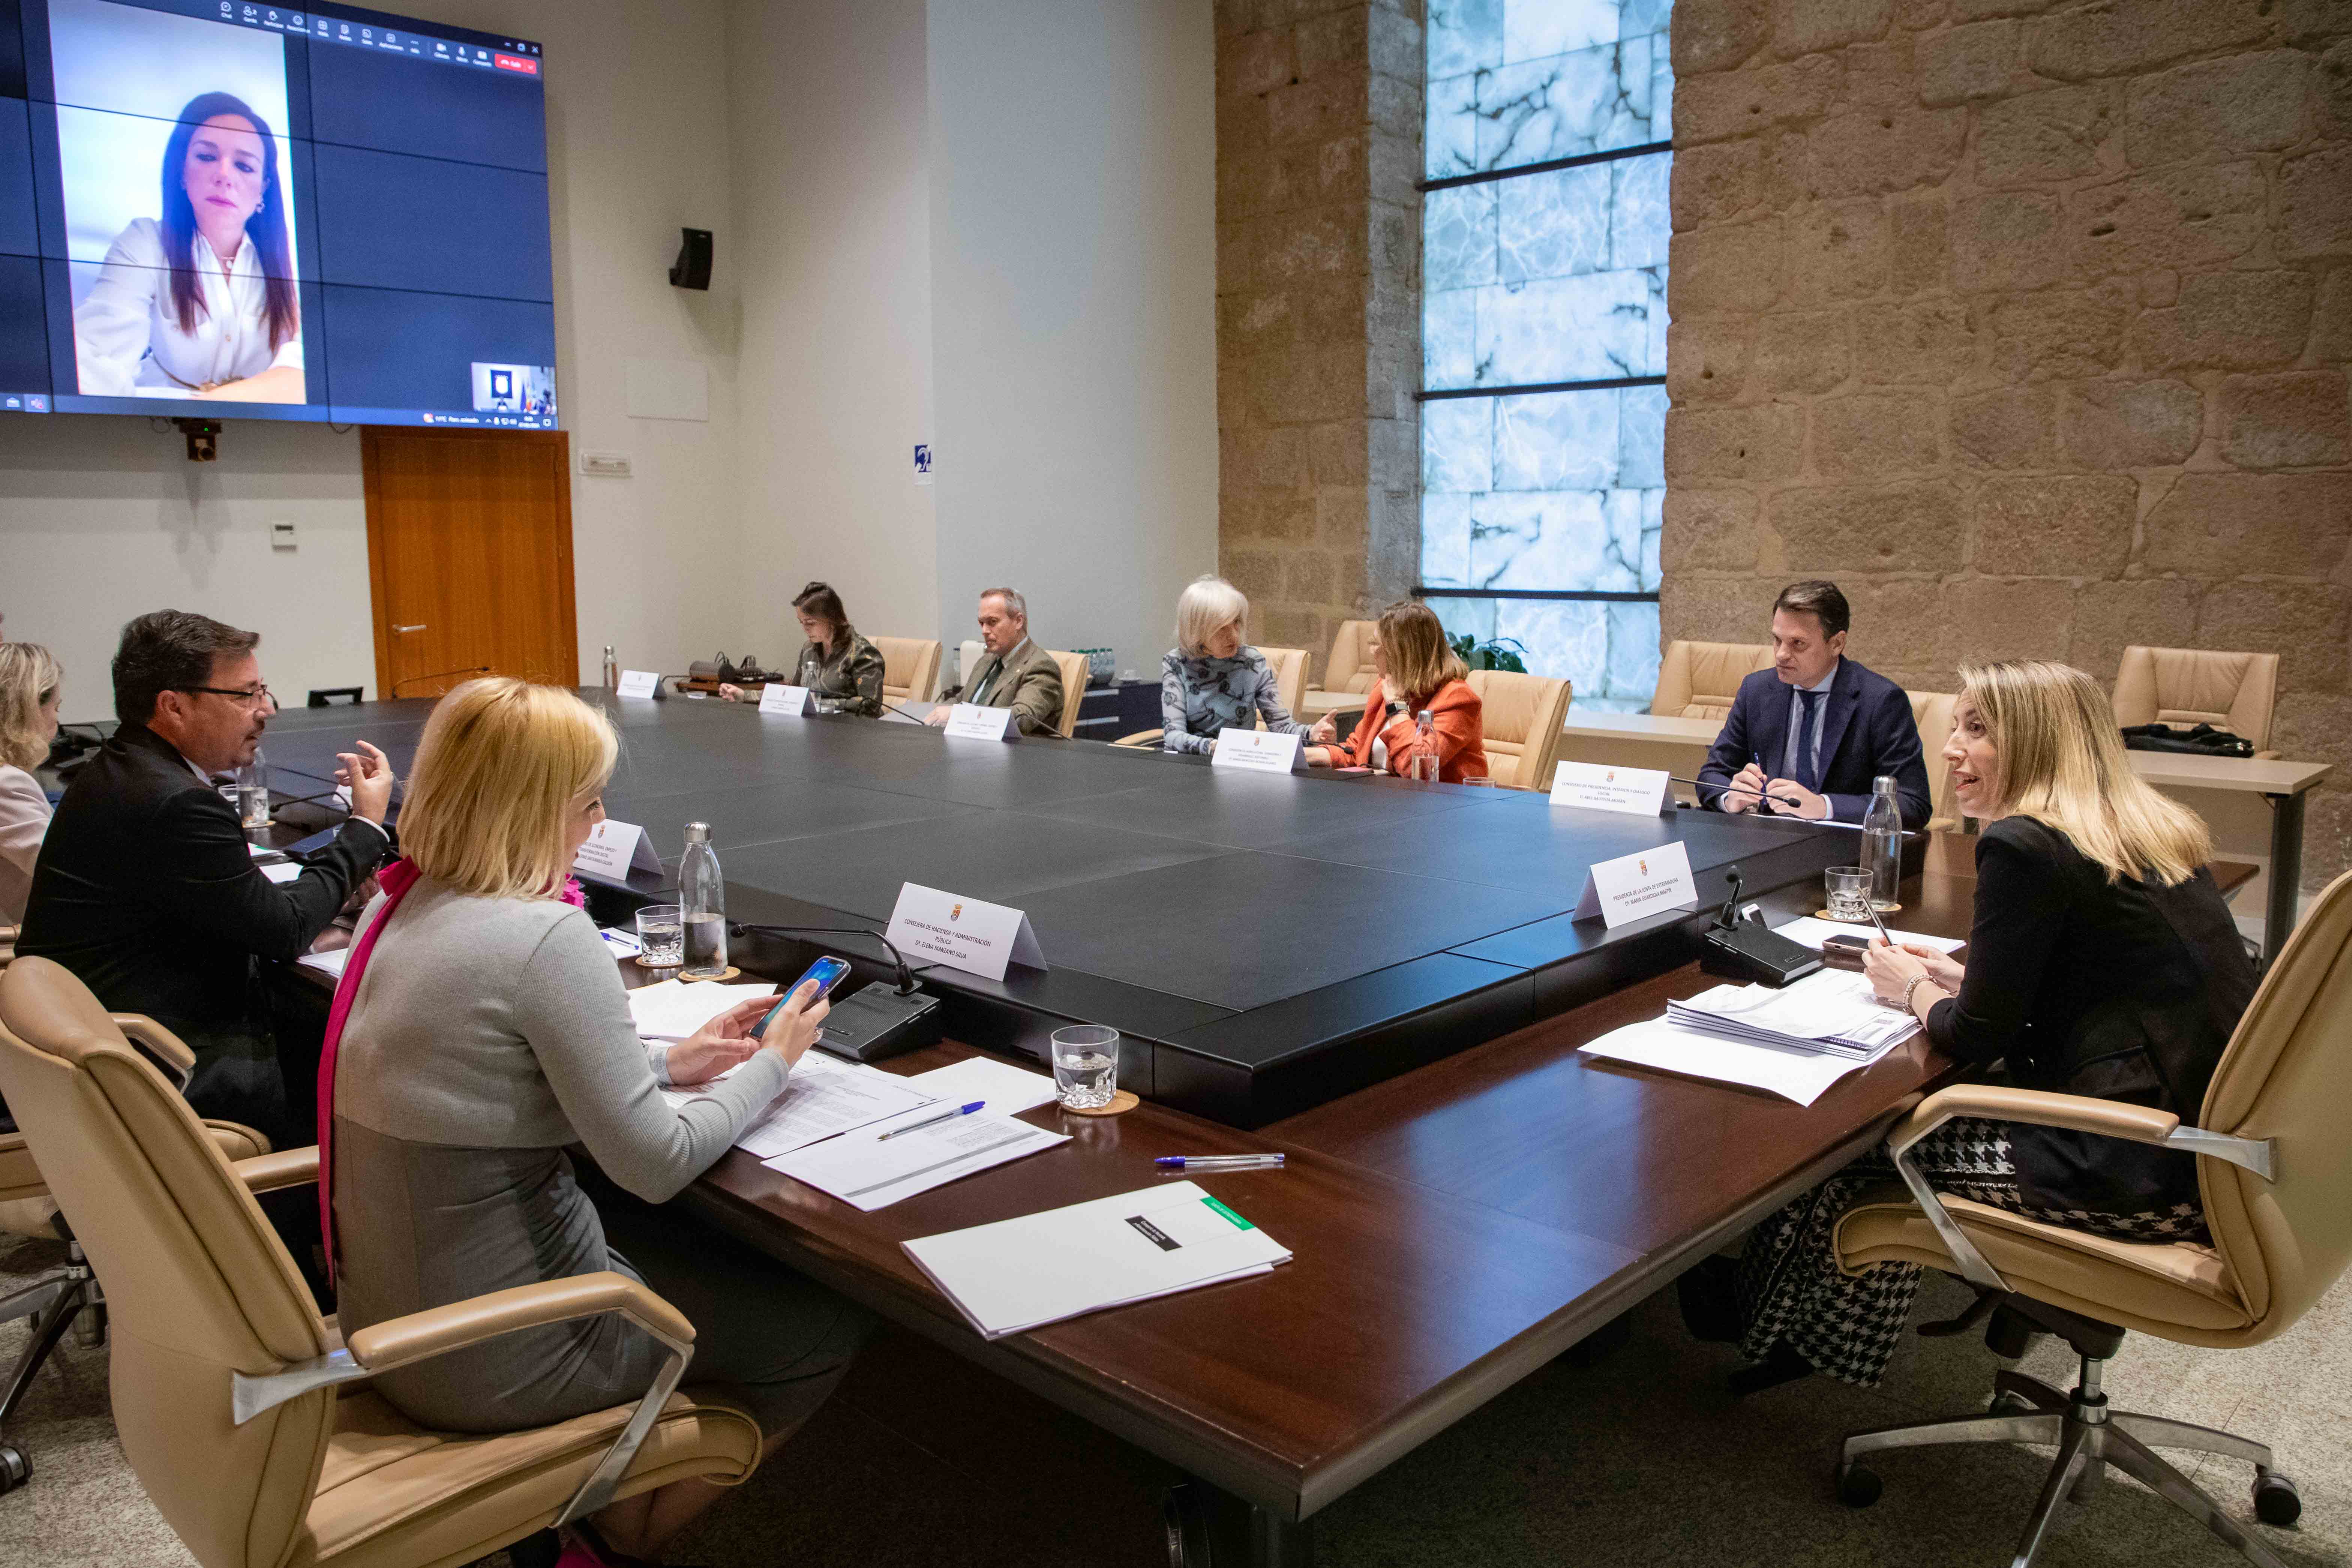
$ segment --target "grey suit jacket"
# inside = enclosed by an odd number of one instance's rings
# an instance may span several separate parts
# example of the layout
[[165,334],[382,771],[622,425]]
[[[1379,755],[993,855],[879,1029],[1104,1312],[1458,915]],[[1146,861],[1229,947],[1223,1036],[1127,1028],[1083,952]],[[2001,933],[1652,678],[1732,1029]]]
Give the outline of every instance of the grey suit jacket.
[[[1025,638],[1004,661],[1004,673],[995,679],[982,706],[1014,709],[1019,731],[1025,735],[1059,735],[1066,697],[1057,662],[1032,640]],[[981,689],[1000,663],[995,655],[984,655],[961,684],[942,693],[941,700],[951,702],[971,700],[961,694]]]

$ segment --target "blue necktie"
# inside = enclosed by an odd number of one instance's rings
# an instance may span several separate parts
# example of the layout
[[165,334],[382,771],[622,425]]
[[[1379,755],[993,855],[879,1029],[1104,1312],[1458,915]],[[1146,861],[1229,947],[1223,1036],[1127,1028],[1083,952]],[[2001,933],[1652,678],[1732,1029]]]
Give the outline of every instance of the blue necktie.
[[1797,692],[1801,707],[1799,734],[1797,738],[1797,782],[1809,791],[1819,793],[1821,786],[1817,743],[1816,717],[1818,701],[1825,694],[1818,691],[1801,689]]

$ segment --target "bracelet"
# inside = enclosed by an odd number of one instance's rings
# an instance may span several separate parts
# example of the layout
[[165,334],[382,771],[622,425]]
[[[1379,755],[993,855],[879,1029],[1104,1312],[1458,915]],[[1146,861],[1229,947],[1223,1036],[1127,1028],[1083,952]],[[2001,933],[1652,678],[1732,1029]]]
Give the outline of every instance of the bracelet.
[[1929,975],[1923,972],[1914,976],[1907,982],[1903,994],[1902,1005],[1906,1013],[1914,1011],[1913,999],[1916,989],[1924,983],[1932,984]]

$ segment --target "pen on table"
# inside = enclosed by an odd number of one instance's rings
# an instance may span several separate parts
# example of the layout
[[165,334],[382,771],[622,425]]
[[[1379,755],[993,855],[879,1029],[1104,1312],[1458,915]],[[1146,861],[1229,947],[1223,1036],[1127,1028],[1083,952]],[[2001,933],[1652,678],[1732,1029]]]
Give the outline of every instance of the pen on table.
[[1791,797],[1774,795],[1763,790],[1752,790],[1730,784],[1720,784],[1668,774],[1670,782],[1688,785],[1699,790],[1714,790],[1727,794],[1736,792],[1756,795],[1760,804],[1774,807],[1790,806],[1795,804]]
[[1286,1157],[1282,1152],[1216,1156],[1165,1156],[1155,1158],[1154,1164],[1165,1169],[1210,1171],[1277,1168],[1284,1166]]
[[877,1136],[877,1142],[919,1130],[980,1110],[983,1108],[985,1101],[974,1101],[953,1110],[947,1110],[919,1121],[893,1129]]

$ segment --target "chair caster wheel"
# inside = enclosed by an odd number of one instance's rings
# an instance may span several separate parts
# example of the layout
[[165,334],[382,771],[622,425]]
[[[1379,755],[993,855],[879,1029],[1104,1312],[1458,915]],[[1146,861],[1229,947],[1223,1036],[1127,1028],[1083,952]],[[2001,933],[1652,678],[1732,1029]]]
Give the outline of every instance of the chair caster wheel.
[[1843,1462],[1838,1466],[1835,1477],[1836,1500],[1849,1509],[1867,1508],[1879,1500],[1883,1491],[1883,1481],[1875,1472],[1849,1462]]
[[22,1450],[13,1446],[0,1445],[0,1495],[24,1486],[28,1482],[31,1472],[30,1462]]
[[2280,1527],[2292,1526],[2298,1521],[2302,1508],[2299,1493],[2291,1479],[2278,1471],[2258,1468],[2252,1493],[2256,1515],[2264,1523]]

